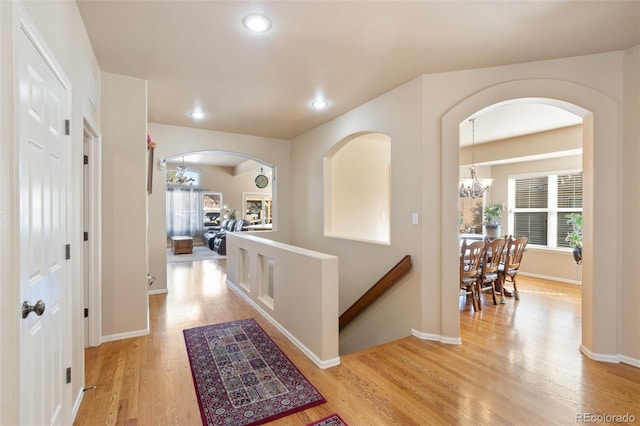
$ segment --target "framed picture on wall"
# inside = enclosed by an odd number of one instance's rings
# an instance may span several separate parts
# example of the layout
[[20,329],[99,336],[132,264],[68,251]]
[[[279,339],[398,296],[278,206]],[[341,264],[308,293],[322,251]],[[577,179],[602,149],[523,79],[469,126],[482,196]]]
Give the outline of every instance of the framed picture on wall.
[[220,193],[204,192],[202,195],[203,199],[204,227],[206,228],[220,225],[220,220],[222,200],[222,194]]
[[215,211],[219,212],[222,204],[222,194],[220,193],[205,192],[203,195],[203,209],[206,211]]
[[270,194],[258,193],[243,193],[242,218],[248,221],[252,225],[264,225],[272,223],[272,199]]

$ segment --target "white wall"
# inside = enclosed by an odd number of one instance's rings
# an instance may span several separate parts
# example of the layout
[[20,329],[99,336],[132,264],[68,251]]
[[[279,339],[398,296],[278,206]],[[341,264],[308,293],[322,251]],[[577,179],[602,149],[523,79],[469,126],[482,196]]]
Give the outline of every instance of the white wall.
[[[420,162],[422,154],[421,104],[423,95],[420,78],[409,82],[347,113],[292,140],[292,213],[292,244],[340,257],[340,312],[341,314],[408,253],[412,258],[413,268],[411,273],[340,333],[340,353],[344,354],[409,335],[412,327],[416,327],[420,317],[421,244],[420,240],[421,228],[428,225],[423,217],[418,225],[412,225],[411,214],[420,212],[421,198],[421,176],[436,177],[437,170],[422,168]],[[390,246],[324,237],[323,158],[337,143],[350,136],[362,132],[375,132],[387,135],[391,140],[391,179]]]
[[103,233],[102,237],[103,269],[102,297],[103,341],[148,334],[149,330],[148,317],[147,276],[147,216],[146,183],[147,179],[146,106],[147,86],[145,80],[102,72],[103,171],[102,176],[103,213]]
[[[623,200],[622,221],[623,234],[619,235],[621,246],[621,255],[616,261],[622,265],[622,277],[619,298],[622,307],[619,319],[619,338],[621,342],[621,352],[628,362],[640,359],[640,312],[638,306],[640,299],[640,284],[638,278],[638,266],[636,260],[638,256],[637,243],[640,239],[640,191],[638,187],[640,180],[640,168],[638,164],[640,157],[640,46],[624,51],[624,113],[623,117],[624,123],[623,131],[624,143],[622,150],[623,160],[623,169],[621,195]],[[640,367],[639,363],[635,365]]]
[[[148,291],[155,292],[163,292],[167,290],[166,267],[166,185],[164,171],[158,168],[158,162],[163,158],[168,158],[187,153],[205,151],[217,151],[239,153],[249,158],[259,160],[276,168],[277,183],[274,187],[273,182],[268,186],[274,191],[272,195],[275,203],[274,232],[270,234],[270,238],[287,243],[289,239],[290,213],[290,142],[285,140],[227,133],[191,128],[149,123],[149,130],[153,139],[157,144],[155,152],[154,179],[153,193],[149,197],[149,270],[156,279]],[[232,180],[231,192],[225,191],[223,202],[241,211],[241,188],[246,188],[244,179],[254,179],[249,175]],[[254,184],[250,192],[259,192]],[[213,190],[214,183],[206,184]]]
[[16,284],[13,256],[15,191],[13,187],[17,171],[14,167],[12,139],[13,113],[11,100],[13,95],[12,54],[11,44],[15,10],[23,5],[49,49],[71,82],[72,105],[71,118],[71,135],[73,167],[71,173],[71,193],[69,197],[70,225],[70,242],[72,247],[71,272],[70,304],[69,308],[72,322],[70,331],[72,379],[67,398],[75,403],[81,395],[84,383],[83,292],[82,267],[83,263],[82,244],[82,155],[83,119],[90,120],[99,130],[100,126],[99,106],[89,102],[90,81],[99,82],[99,71],[96,59],[75,2],[16,2],[0,1],[0,99],[0,137],[3,141],[0,145],[0,226],[4,243],[0,249],[0,357],[0,424],[17,424],[17,333],[19,316],[17,310],[18,291]]

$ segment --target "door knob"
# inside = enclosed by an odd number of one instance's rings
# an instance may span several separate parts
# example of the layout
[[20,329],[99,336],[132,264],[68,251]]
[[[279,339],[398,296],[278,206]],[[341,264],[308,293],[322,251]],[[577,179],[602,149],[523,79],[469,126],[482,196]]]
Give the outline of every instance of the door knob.
[[30,305],[28,301],[24,301],[22,305],[22,319],[27,318],[27,317],[31,312],[35,312],[37,316],[41,316],[44,313],[45,309],[45,304],[42,300],[38,300],[35,305]]

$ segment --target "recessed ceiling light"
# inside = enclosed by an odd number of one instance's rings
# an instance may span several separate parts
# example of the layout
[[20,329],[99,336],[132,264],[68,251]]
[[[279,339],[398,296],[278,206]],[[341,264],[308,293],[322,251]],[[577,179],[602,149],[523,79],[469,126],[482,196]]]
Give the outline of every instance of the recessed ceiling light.
[[195,111],[191,113],[191,116],[195,119],[200,119],[204,118],[204,113],[200,111]]
[[266,17],[259,15],[250,15],[245,17],[243,21],[244,26],[251,31],[256,32],[264,32],[270,29],[271,25],[270,21]]
[[327,107],[328,106],[328,102],[324,100],[316,100],[311,103],[311,104],[313,108],[318,109],[323,109]]

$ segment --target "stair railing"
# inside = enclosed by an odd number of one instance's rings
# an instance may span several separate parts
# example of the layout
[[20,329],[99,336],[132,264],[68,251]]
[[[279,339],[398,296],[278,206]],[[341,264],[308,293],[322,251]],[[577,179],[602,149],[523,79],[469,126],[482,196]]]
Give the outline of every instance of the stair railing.
[[341,331],[358,316],[383,295],[388,290],[392,287],[411,270],[411,257],[406,255],[392,268],[381,278],[364,294],[345,311],[339,318],[339,330]]

